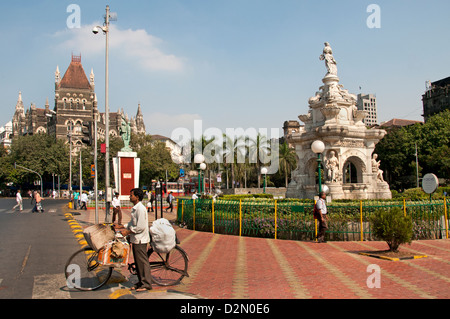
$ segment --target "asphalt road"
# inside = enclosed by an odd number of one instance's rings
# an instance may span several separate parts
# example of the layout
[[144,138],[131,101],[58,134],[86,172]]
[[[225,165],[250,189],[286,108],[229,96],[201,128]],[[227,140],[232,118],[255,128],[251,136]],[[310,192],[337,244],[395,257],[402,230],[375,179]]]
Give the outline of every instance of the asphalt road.
[[24,199],[24,208],[22,212],[12,210],[16,200],[12,198],[2,198],[0,204],[0,299],[44,299],[55,298],[59,299],[80,298],[104,298],[107,294],[106,290],[88,294],[80,292],[71,292],[67,290],[64,274],[64,266],[69,256],[79,248],[62,211],[63,205],[67,204],[67,200],[61,200],[45,199],[43,203],[45,213],[31,213],[31,204],[29,199]]

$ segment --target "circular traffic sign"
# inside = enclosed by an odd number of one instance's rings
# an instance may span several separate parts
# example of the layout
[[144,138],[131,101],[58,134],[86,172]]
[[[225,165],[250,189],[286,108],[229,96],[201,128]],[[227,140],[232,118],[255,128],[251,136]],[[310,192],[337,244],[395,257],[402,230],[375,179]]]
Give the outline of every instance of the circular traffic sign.
[[422,180],[422,187],[425,193],[430,194],[432,194],[437,188],[439,184],[439,182],[437,176],[431,173],[429,173],[425,175]]

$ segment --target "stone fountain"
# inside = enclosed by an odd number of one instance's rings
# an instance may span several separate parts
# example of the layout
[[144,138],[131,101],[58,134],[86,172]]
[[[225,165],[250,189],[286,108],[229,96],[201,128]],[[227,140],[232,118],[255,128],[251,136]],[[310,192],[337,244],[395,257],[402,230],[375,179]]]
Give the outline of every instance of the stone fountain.
[[380,199],[391,198],[389,186],[383,179],[383,173],[379,168],[380,163],[377,159],[377,155],[373,153],[375,146],[386,134],[386,130],[367,128],[363,122],[366,115],[365,111],[358,110],[356,105],[357,99],[356,95],[349,93],[339,81],[336,64],[330,44],[326,42],[320,60],[324,60],[327,72],[322,80],[323,84],[313,97],[309,98],[309,110],[307,114],[298,116],[305,126],[296,125],[300,128],[287,134],[286,138],[289,144],[294,146],[298,160],[297,168],[292,172],[291,180],[287,190],[286,197],[297,198],[313,198],[318,192],[316,177],[318,157],[311,149],[311,145],[315,140],[320,140],[326,145],[322,156],[324,183],[327,187],[329,196],[333,199]]

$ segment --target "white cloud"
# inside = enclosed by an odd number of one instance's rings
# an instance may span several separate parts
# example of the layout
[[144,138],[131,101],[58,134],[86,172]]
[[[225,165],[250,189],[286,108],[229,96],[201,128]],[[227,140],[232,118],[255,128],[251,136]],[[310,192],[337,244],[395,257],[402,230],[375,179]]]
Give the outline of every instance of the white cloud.
[[[183,59],[172,54],[167,54],[161,51],[159,47],[164,41],[148,33],[145,29],[134,30],[130,29],[124,30],[119,29],[116,25],[111,24],[109,36],[109,48],[125,59],[134,61],[140,66],[148,70],[179,71],[183,69]],[[86,25],[79,28],[68,29],[54,33],[56,39],[62,38],[62,42],[58,44],[58,48],[70,49],[80,52],[84,55],[89,54],[104,54],[105,50],[105,41],[102,32],[96,35],[92,33],[93,27],[99,25],[96,23],[90,25]]]

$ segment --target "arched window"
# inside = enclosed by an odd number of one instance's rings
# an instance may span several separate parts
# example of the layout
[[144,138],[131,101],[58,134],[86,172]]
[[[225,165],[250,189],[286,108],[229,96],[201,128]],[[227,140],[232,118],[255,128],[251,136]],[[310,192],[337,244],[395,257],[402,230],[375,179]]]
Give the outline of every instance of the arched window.
[[79,134],[83,133],[82,132],[82,121],[78,120],[75,123],[74,129],[74,133]]
[[357,170],[356,166],[351,162],[349,162],[351,161],[347,162],[344,168],[344,183],[358,183],[358,179]]
[[73,130],[73,124],[72,120],[70,120],[66,121],[66,123],[67,131],[69,132]]

